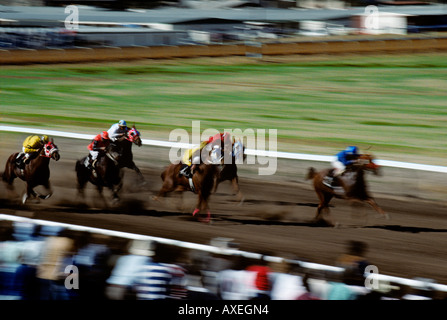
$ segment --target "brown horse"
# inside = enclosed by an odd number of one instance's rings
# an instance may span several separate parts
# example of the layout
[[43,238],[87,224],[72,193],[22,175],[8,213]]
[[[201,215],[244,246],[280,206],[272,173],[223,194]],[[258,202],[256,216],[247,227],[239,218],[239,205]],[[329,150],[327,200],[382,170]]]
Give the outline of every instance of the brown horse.
[[364,202],[370,205],[381,215],[388,219],[389,217],[369,194],[367,188],[366,182],[364,177],[365,171],[369,171],[376,175],[379,175],[379,166],[374,163],[374,158],[369,154],[362,154],[356,164],[349,166],[341,177],[336,178],[338,186],[333,188],[329,187],[323,183],[325,176],[330,175],[333,169],[327,169],[317,172],[313,167],[309,168],[307,179],[313,179],[313,185],[320,202],[318,206],[315,220],[320,222],[322,211],[326,209],[329,214],[329,203],[333,197],[340,198],[352,201]]
[[121,152],[121,147],[118,147],[115,143],[111,143],[107,148],[104,155],[98,156],[96,166],[95,165],[96,176],[91,170],[86,167],[86,156],[76,162],[75,170],[77,175],[77,186],[78,194],[84,198],[84,190],[87,183],[90,182],[95,185],[100,196],[103,200],[106,203],[102,193],[103,191],[103,187],[107,187],[111,190],[114,203],[119,201],[118,193],[122,186],[123,173],[119,165],[119,159]]
[[207,218],[203,222],[209,222],[211,215],[209,208],[208,202],[214,186],[218,172],[217,165],[202,162],[196,165],[193,175],[191,179],[179,174],[180,171],[183,165],[182,163],[171,164],[165,169],[161,175],[163,182],[163,184],[160,190],[154,200],[158,200],[159,198],[165,196],[169,193],[174,191],[178,192],[191,191],[198,195],[198,199],[195,210],[194,210],[192,215],[194,216],[198,213],[206,210],[207,214]]
[[[60,159],[59,151],[52,138],[42,149],[39,155],[33,159],[22,169],[18,168],[16,163],[16,159],[19,153],[11,154],[6,163],[5,170],[2,176],[2,180],[6,183],[9,190],[14,190],[13,183],[16,177],[26,182],[26,191],[22,198],[22,203],[25,204],[28,198],[31,196],[35,198],[46,199],[52,195],[52,189],[49,181],[50,173],[49,167],[50,159],[57,161]],[[41,195],[34,191],[34,188],[40,185],[44,186],[49,192],[47,195]]]

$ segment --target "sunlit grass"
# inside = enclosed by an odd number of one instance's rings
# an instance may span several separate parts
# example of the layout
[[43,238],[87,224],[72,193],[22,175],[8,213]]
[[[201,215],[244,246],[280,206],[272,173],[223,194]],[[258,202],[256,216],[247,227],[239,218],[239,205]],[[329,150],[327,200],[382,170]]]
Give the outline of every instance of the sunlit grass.
[[379,153],[401,157],[431,158],[435,163],[444,163],[447,157],[447,55],[423,55],[346,57],[276,64],[258,61],[221,65],[184,60],[162,65],[155,63],[9,67],[0,70],[1,123],[96,133],[122,118],[136,124],[146,138],[167,139],[171,130],[182,128],[190,131],[192,121],[201,120],[201,129],[278,129],[278,146],[281,151],[300,152],[300,146],[328,155],[348,144],[356,144],[363,148],[371,147]]

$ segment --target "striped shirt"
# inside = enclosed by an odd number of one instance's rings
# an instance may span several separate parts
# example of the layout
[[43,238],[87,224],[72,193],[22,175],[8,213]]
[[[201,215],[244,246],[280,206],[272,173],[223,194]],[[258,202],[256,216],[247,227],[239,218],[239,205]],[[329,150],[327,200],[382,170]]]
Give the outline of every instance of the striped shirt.
[[179,266],[170,264],[158,263],[150,263],[142,267],[136,275],[135,286],[136,295],[138,300],[149,300],[172,299],[181,299],[186,298],[186,287],[185,270]]

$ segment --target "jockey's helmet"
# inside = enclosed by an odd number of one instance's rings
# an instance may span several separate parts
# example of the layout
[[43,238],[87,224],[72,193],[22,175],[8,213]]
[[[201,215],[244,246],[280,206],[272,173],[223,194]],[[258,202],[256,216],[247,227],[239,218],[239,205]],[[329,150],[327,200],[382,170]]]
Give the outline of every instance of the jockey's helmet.
[[126,121],[124,120],[120,120],[119,122],[119,126],[124,127],[128,126],[127,125]]
[[358,153],[358,148],[355,146],[350,146],[346,148],[346,151],[347,153],[357,155]]
[[109,136],[107,131],[103,131],[101,135],[102,138],[105,139],[109,139]]
[[41,141],[44,143],[48,143],[49,141],[49,137],[47,135],[43,135],[41,138]]

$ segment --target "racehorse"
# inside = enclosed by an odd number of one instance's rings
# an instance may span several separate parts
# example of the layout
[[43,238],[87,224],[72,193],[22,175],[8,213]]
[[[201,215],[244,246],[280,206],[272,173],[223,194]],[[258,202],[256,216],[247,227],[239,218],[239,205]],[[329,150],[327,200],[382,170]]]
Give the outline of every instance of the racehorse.
[[[242,142],[239,140],[233,143],[232,147],[230,152],[223,150],[224,153],[223,164],[220,166],[218,175],[216,177],[216,181],[214,187],[213,193],[217,192],[218,185],[222,182],[227,180],[231,182],[233,189],[236,194],[236,196],[240,203],[244,202],[244,197],[240,189],[239,184],[237,170],[237,164],[242,163],[245,158],[245,147]],[[226,160],[231,158],[231,161]]]
[[[325,176],[332,174],[332,169],[327,169],[317,172],[313,167],[309,168],[307,179],[313,179],[313,185],[320,202],[318,206],[315,221],[320,221],[323,210],[327,209],[328,214],[329,212],[329,203],[333,197],[340,198],[352,201],[364,202],[370,205],[380,214],[388,219],[389,215],[383,211],[381,207],[376,202],[369,194],[364,176],[366,171],[369,171],[376,175],[379,175],[379,166],[375,163],[372,155],[368,154],[361,154],[356,164],[347,167],[343,175],[336,177],[337,181],[334,188],[329,187],[322,182]],[[341,192],[337,191],[341,188]]]
[[178,174],[184,165],[181,163],[172,163],[166,167],[161,176],[163,183],[161,188],[154,200],[159,200],[160,197],[164,197],[169,193],[175,191],[177,192],[190,191],[198,195],[198,199],[195,210],[192,212],[193,217],[197,214],[206,210],[207,214],[207,218],[203,222],[209,222],[211,217],[208,202],[213,189],[218,171],[217,165],[210,163],[210,159],[209,157],[196,166],[192,178],[188,178],[183,175]]
[[144,178],[140,170],[136,165],[133,160],[132,145],[135,144],[139,147],[143,144],[140,136],[140,132],[136,128],[134,124],[132,127],[123,138],[119,139],[115,142],[121,149],[122,153],[118,160],[120,168],[129,168],[135,171],[138,175],[141,181],[144,183]]
[[[19,153],[11,154],[6,163],[5,170],[2,176],[2,180],[7,184],[8,189],[13,190],[13,183],[16,177],[26,182],[26,191],[22,198],[22,203],[25,204],[28,198],[31,196],[35,198],[47,199],[53,194],[49,180],[50,176],[49,164],[51,159],[58,161],[60,157],[59,151],[52,138],[48,143],[45,144],[38,156],[30,160],[29,164],[25,164],[24,169],[17,168],[16,159]],[[47,195],[41,195],[34,191],[34,188],[40,185],[44,186],[49,192]]]
[[103,155],[98,156],[95,168],[96,174],[85,166],[87,156],[77,161],[75,168],[77,176],[77,185],[78,195],[81,195],[84,199],[84,190],[87,183],[90,182],[95,185],[101,198],[105,201],[102,192],[104,186],[111,190],[114,203],[119,201],[118,193],[122,186],[123,173],[119,164],[121,152],[121,148],[112,142],[106,149]]

